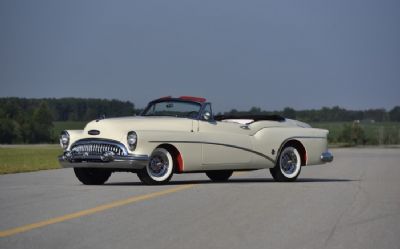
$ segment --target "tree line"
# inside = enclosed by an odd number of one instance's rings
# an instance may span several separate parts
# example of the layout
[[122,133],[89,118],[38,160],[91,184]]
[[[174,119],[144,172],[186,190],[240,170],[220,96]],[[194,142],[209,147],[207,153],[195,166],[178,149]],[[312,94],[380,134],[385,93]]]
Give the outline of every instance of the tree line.
[[0,98],[0,144],[21,143],[40,143],[51,142],[55,140],[52,131],[54,121],[87,121],[95,119],[101,116],[112,117],[133,115],[135,113],[134,104],[128,101],[98,99],[66,98],[56,99],[54,98],[38,99],[16,98]]
[[[400,122],[400,106],[397,106],[388,111],[384,109],[355,110],[348,110],[336,106],[332,108],[324,107],[318,110],[299,110],[297,111],[292,108],[288,107],[281,111],[264,111],[257,107],[253,107],[248,111],[238,111],[233,109],[223,115],[239,115],[243,114],[264,115],[280,115],[287,118],[296,119],[304,122],[311,123],[313,127],[327,129],[330,131],[328,138],[329,143],[341,144],[350,146],[359,145],[373,145],[400,144],[400,124],[386,122]],[[377,122],[380,124],[373,125]],[[342,124],[337,122],[343,122]]]
[[397,106],[388,111],[382,108],[378,109],[358,110],[347,110],[338,106],[336,106],[331,108],[327,107],[322,107],[321,109],[305,110],[296,110],[290,107],[286,107],[281,111],[269,111],[263,110],[258,107],[253,107],[246,111],[240,111],[233,109],[222,114],[227,115],[243,115],[247,114],[260,115],[280,115],[284,117],[292,119],[296,119],[305,122],[339,122],[360,120],[361,121],[390,122],[400,122],[400,106]]
[[[130,116],[139,113],[140,109],[136,109],[132,102],[127,101],[100,99],[70,98],[48,98],[40,99],[14,98],[0,98],[0,144],[21,143],[41,143],[54,142],[58,136],[53,134],[53,121],[87,121],[92,120],[104,115],[107,117]],[[281,111],[267,111],[257,107],[253,107],[246,111],[240,111],[233,109],[224,113],[226,115],[245,114],[268,115],[277,114],[287,118],[296,119],[306,122],[328,122],[366,120],[381,122],[389,121],[396,122],[400,122],[400,106],[397,106],[388,111],[384,109],[354,110],[347,110],[337,106],[332,108],[326,107],[316,110],[296,110],[289,107],[285,108]],[[360,138],[363,131],[353,130],[351,135],[345,135],[343,139],[355,140]]]

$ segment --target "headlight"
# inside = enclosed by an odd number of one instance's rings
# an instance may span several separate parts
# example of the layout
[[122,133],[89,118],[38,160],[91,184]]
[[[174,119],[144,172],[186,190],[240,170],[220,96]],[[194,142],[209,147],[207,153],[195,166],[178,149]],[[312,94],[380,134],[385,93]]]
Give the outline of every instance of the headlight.
[[134,131],[130,131],[127,136],[127,143],[129,147],[130,150],[135,150],[137,142],[137,135]]
[[63,149],[66,149],[68,147],[70,139],[70,137],[67,131],[63,131],[62,133],[61,131],[60,138],[60,144]]

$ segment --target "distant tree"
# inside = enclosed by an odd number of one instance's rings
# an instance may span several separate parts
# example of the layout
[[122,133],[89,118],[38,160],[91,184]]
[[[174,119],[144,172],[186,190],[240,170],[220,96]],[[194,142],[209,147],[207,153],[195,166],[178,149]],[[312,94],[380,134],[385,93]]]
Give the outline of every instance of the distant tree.
[[353,144],[357,145],[361,144],[365,144],[366,142],[365,133],[362,127],[357,122],[353,122],[353,123],[351,131],[351,139],[353,143]]
[[352,126],[349,124],[344,124],[342,127],[340,134],[338,138],[338,141],[344,143],[351,143],[352,137]]
[[[104,114],[107,117],[128,116],[140,113],[141,109],[136,109],[133,103],[126,101],[100,99],[66,98],[57,99],[53,98],[43,99],[12,98],[0,98],[0,143],[15,143],[22,142],[26,143],[45,142],[51,142],[52,125],[52,121],[86,121],[95,119]],[[350,123],[356,120],[372,119],[378,122],[385,121],[400,122],[400,106],[395,107],[389,111],[383,109],[355,110],[347,110],[338,106],[333,107],[324,107],[320,109],[310,110],[297,110],[287,107],[281,111],[267,111],[257,107],[253,107],[245,111],[234,109],[224,113],[226,115],[244,115],[248,114],[265,115],[276,114],[306,122],[349,122],[349,125],[343,126],[340,132],[330,133],[329,137],[330,141],[351,143],[352,144],[358,144],[366,142],[376,144],[380,143],[384,144],[400,142],[400,131],[396,128],[385,127],[376,132],[371,137],[370,132],[364,132],[362,123],[357,126]]]
[[19,142],[21,138],[19,126],[17,122],[13,120],[5,118],[1,119],[0,120],[0,144],[9,144]]
[[290,119],[296,119],[296,112],[293,108],[288,107],[284,108],[284,109],[282,113],[283,116]]
[[387,113],[385,109],[370,109],[365,111],[364,112],[364,119],[369,119],[374,120],[378,122],[386,121],[388,118],[388,117]]
[[358,122],[353,122],[353,124],[344,124],[342,128],[341,132],[337,141],[353,145],[365,144],[367,140],[363,129]]
[[0,105],[0,119],[2,119],[6,118],[6,113],[2,105]]
[[260,114],[262,111],[261,112],[261,108],[257,107],[252,107],[249,111],[250,114],[255,114],[253,115]]
[[[145,109],[135,109],[135,115],[140,115],[144,110]],[[220,114],[221,113],[217,114],[220,115]]]
[[398,106],[394,107],[391,111],[390,109],[389,116],[391,121],[394,121],[399,122],[400,120],[400,106]]
[[239,113],[237,109],[231,109],[230,111],[226,112],[224,112],[224,115],[235,115]]
[[92,107],[89,106],[86,110],[86,112],[84,116],[83,117],[84,120],[90,120],[96,118],[96,115],[99,115],[96,113],[98,113],[96,109]]
[[36,135],[34,129],[34,122],[31,120],[25,120],[21,125],[21,132],[22,142],[25,143],[34,143]]
[[51,139],[51,135],[53,124],[53,119],[52,114],[46,102],[41,102],[40,105],[35,111],[33,115],[33,129],[34,135],[32,141],[29,141],[34,143],[41,142],[49,142]]

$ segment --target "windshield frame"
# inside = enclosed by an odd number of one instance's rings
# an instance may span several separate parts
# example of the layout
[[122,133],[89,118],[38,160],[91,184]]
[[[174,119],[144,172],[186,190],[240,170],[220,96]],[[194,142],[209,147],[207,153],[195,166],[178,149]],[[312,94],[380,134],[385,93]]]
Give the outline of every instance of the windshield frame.
[[151,101],[147,106],[141,113],[140,116],[149,117],[154,116],[152,115],[146,115],[147,112],[156,104],[166,102],[171,102],[188,103],[193,105],[198,105],[199,109],[198,110],[197,115],[196,115],[192,117],[188,117],[169,115],[153,115],[156,117],[172,117],[183,118],[194,119],[198,120],[199,119],[204,107],[204,103],[197,102],[193,101],[184,100],[175,98],[171,98],[169,99],[162,99]]

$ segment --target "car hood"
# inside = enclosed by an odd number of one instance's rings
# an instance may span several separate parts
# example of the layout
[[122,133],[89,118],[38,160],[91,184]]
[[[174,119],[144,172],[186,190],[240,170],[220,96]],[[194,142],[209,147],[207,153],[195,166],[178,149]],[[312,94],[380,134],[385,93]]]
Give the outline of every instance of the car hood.
[[156,130],[165,131],[163,130],[174,131],[191,130],[193,120],[187,118],[165,117],[150,117],[137,116],[131,117],[110,118],[92,121],[88,123],[84,129],[85,133],[91,130],[98,130],[102,133],[103,132],[123,132],[143,130]]

